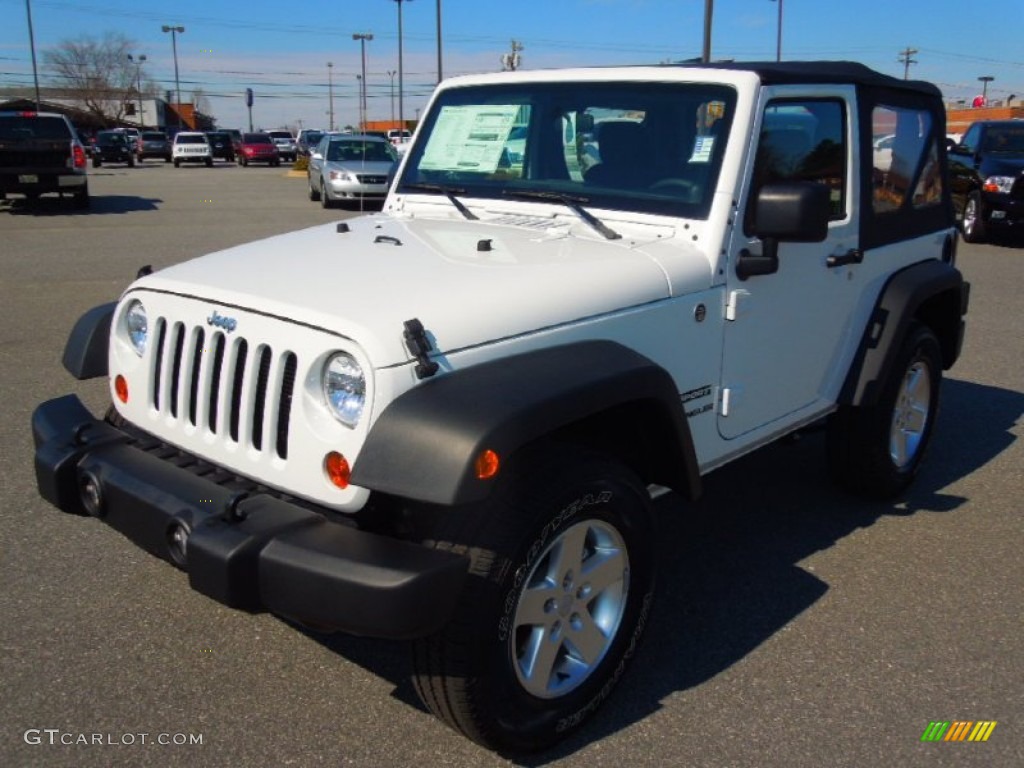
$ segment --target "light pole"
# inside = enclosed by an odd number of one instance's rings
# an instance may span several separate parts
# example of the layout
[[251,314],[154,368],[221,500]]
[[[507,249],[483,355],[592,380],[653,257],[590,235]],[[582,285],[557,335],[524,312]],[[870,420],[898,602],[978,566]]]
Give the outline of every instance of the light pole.
[[141,68],[147,57],[144,53],[136,58],[131,54],[127,54],[127,60],[137,63],[137,84],[139,108],[139,127],[141,130],[144,126],[144,120],[143,97],[141,89]]
[[364,86],[363,76],[357,73],[355,77],[357,81],[357,91],[359,95],[359,120],[358,124],[360,133],[365,130],[365,120],[363,100]]
[[27,18],[30,41],[30,45],[33,70],[35,99],[36,111],[41,111],[40,100],[40,93],[37,64],[35,48],[33,27],[30,0],[26,0],[26,6]]
[[403,37],[402,14],[402,3],[410,0],[394,0],[398,6],[398,66],[399,88],[399,126],[403,131],[405,127],[404,120],[404,87],[403,64]]
[[184,26],[177,26],[163,25],[161,30],[165,33],[170,32],[172,35],[172,45],[174,60],[176,95],[176,102],[175,111],[178,127],[181,128],[182,124],[182,120],[180,111],[181,103],[178,61],[176,49],[176,35],[185,32]]
[[711,51],[712,21],[713,11],[713,0],[705,0],[704,23],[704,30],[702,56],[702,63],[710,63]]
[[442,70],[442,28],[441,5],[441,0],[437,0],[436,5],[437,50],[437,58],[438,84],[442,81],[443,77]]
[[365,131],[367,116],[367,101],[366,90],[367,86],[366,75],[366,41],[373,41],[373,33],[357,33],[352,35],[352,39],[360,42],[361,50],[361,58],[362,72],[360,80],[360,109],[361,129]]
[[389,76],[390,82],[390,108],[391,114],[390,118],[392,124],[395,120],[395,102],[394,79],[396,72],[395,70],[388,70],[386,74]]
[[782,43],[783,9],[783,0],[770,0],[778,3],[777,37],[777,50],[776,61],[781,63]]
[[983,83],[982,106],[987,106],[987,91],[988,83],[996,79],[992,76],[981,76],[977,79]]
[[333,62],[327,62],[329,82],[329,131],[334,132],[334,117],[333,94],[333,81],[332,76],[333,66]]

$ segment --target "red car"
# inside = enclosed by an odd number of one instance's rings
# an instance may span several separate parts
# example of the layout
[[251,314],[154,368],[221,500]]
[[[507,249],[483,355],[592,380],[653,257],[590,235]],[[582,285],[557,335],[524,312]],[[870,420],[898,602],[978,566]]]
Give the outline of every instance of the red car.
[[238,162],[245,167],[252,162],[262,162],[272,166],[280,166],[280,157],[278,149],[268,134],[260,133],[246,133],[242,135],[242,140],[238,155]]

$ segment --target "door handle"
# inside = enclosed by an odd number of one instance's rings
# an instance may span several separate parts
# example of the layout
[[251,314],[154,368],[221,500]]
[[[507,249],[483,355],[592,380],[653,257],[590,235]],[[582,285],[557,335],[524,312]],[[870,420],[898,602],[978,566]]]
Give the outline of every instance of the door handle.
[[863,251],[859,249],[851,249],[844,254],[827,256],[826,265],[830,268],[842,266],[850,264],[860,264],[863,260]]

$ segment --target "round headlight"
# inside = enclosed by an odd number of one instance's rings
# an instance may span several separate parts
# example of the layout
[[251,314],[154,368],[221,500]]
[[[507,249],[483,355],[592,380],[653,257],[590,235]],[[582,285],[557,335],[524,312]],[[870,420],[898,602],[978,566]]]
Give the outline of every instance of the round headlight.
[[132,300],[128,306],[125,316],[125,323],[129,340],[135,352],[141,357],[144,353],[148,339],[148,318],[143,304],[138,300]]
[[323,389],[326,405],[335,417],[344,425],[354,428],[359,422],[366,400],[366,382],[364,374],[360,366],[353,356],[347,353],[339,352],[330,357],[323,369]]

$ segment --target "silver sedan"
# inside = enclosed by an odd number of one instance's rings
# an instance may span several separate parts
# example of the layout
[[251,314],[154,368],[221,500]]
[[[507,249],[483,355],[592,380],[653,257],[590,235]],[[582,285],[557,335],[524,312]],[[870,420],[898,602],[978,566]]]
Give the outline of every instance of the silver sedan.
[[378,137],[347,134],[327,134],[311,152],[308,173],[309,199],[315,201],[319,200],[324,208],[328,208],[339,202],[361,203],[366,202],[381,202],[387,195],[389,175],[398,159],[397,153],[387,141]]

